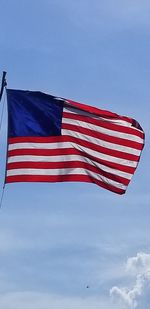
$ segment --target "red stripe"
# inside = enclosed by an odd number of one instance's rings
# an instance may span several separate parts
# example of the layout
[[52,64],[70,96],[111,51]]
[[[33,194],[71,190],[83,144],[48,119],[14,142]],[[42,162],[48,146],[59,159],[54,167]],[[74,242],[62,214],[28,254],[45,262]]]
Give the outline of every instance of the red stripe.
[[22,155],[28,155],[45,156],[56,156],[72,154],[76,154],[79,152],[76,149],[72,148],[66,148],[48,149],[31,149],[25,148],[27,149],[19,149],[9,150],[8,153],[8,157]]
[[[94,161],[112,168],[128,173],[133,174],[135,170],[135,167],[128,166],[120,164],[113,162],[108,161],[91,155],[83,151],[79,151],[78,149],[72,148],[72,150],[69,150],[69,147],[67,150],[62,148],[61,150],[63,150],[63,154],[78,154],[88,158]],[[89,147],[91,150],[93,145],[94,144],[77,139],[72,137],[71,140],[72,144],[74,142],[75,144],[78,140],[78,144],[85,147]],[[13,150],[9,151],[9,155],[22,155],[24,150],[25,149],[19,149],[17,150]],[[57,150],[55,149],[51,149],[47,150],[46,148],[46,153],[48,150],[48,155],[50,155],[50,151],[52,155],[55,155],[55,150],[57,154]],[[32,149],[27,149],[27,152],[23,154],[31,155]],[[95,150],[94,148],[93,150],[99,151],[99,146],[95,145],[94,146]],[[37,156],[39,150],[36,150]],[[13,139],[12,137],[11,141],[11,143]],[[26,137],[26,140],[28,143],[27,139]],[[109,154],[110,155],[111,155],[110,151]],[[138,160],[139,162],[139,157]],[[128,158],[127,156],[126,158]],[[19,139],[20,141],[20,138]]]
[[[100,153],[101,153],[113,156],[119,158],[127,160],[136,161],[138,161],[139,157],[139,156],[134,155],[115,150],[111,150],[107,148],[102,147],[92,143],[84,141],[84,140],[69,136],[65,138],[68,141],[73,142],[85,147],[99,152]],[[31,149],[25,148],[27,149],[19,149],[9,150],[8,152],[8,156],[23,155],[43,155],[47,156],[52,155],[59,155],[68,154],[73,154],[73,148],[67,148],[47,149]],[[82,155],[86,154],[83,151]]]
[[[60,149],[63,150],[63,154],[77,154],[81,155],[101,164],[103,164],[109,167],[122,171],[126,172],[131,174],[134,173],[135,169],[134,167],[124,165],[113,162],[108,161],[106,160],[100,159],[87,153],[74,148],[73,148],[70,150],[65,148]],[[18,155],[22,155],[24,150],[25,149],[16,149],[18,150],[13,150],[9,151],[9,155],[10,153],[13,157],[13,154]],[[55,155],[55,150],[57,154],[57,150],[55,149],[49,149],[48,154],[49,156],[51,151],[52,156],[53,155]],[[79,139],[79,146],[80,144],[83,146],[87,146],[85,142],[81,140],[81,142]],[[27,149],[27,152],[24,154],[30,155],[32,151],[32,149]],[[88,143],[89,148],[91,149],[92,145],[91,143]],[[76,139],[74,138],[71,139],[72,142],[76,142]],[[98,151],[99,146],[95,146],[96,150]],[[38,151],[40,150],[36,150],[38,156]],[[139,161],[139,158],[138,159]]]
[[132,154],[130,154],[116,150],[102,147],[102,146],[97,145],[91,142],[86,141],[72,136],[67,136],[70,137],[70,142],[72,142],[82,146],[98,152],[104,154],[118,158],[128,160],[134,161],[138,161],[139,157]]
[[68,141],[68,138],[64,138],[64,136],[60,135],[59,136],[55,136],[39,137],[34,136],[20,137],[14,137],[8,138],[8,143],[11,144],[28,142],[35,143],[55,143],[59,142]]
[[95,160],[99,163],[100,163],[106,166],[107,167],[108,167],[121,171],[131,174],[134,174],[136,168],[135,167],[125,166],[117,163],[111,162],[105,160],[99,159]]
[[132,141],[127,140],[122,138],[110,136],[110,135],[105,134],[92,130],[80,127],[75,125],[62,123],[62,129],[64,129],[77,132],[83,134],[84,134],[91,137],[97,138],[104,141],[109,142],[113,144],[117,144],[120,145],[125,146],[139,150],[141,150],[143,149],[143,145],[140,143]]
[[[71,154],[80,155],[86,158],[86,157],[90,159],[94,162],[96,162],[104,165],[108,167],[122,171],[132,174],[134,173],[135,169],[134,167],[126,166],[116,163],[101,159],[98,158],[91,155],[87,153],[74,148],[68,148],[62,149],[63,151],[64,156],[66,154]],[[32,149],[18,149],[16,150],[12,150],[8,152],[9,156],[18,155],[29,155],[33,154],[32,151]],[[59,149],[51,149],[53,150],[36,150],[36,153],[33,155],[42,155],[42,151],[43,151],[43,155],[46,155],[47,151],[49,156],[52,155],[58,155],[58,153]],[[74,142],[76,140],[72,138],[72,142]],[[81,145],[82,144],[86,144],[84,142],[82,143],[82,139],[81,141]],[[40,151],[40,153],[38,152]]]
[[76,182],[87,182],[94,183],[106,189],[119,194],[124,194],[125,192],[125,190],[120,189],[113,186],[97,180],[85,175],[68,175],[48,176],[30,175],[23,175],[19,176],[7,176],[6,179],[6,183],[19,182],[71,182],[69,181]]
[[[116,113],[111,112],[106,110],[102,110],[98,108],[80,103],[70,100],[67,99],[65,103],[65,105],[66,107],[71,106],[77,108],[79,111],[78,110],[78,114],[80,110],[85,111],[88,113],[92,113],[94,115],[90,115],[92,116],[96,115],[102,117],[110,119],[116,119],[123,120],[132,124],[133,123],[133,119],[125,116],[121,116]],[[66,103],[69,102],[69,104]]]
[[[131,134],[139,137],[143,139],[144,139],[144,133],[142,131],[136,130],[131,127],[126,127],[119,124],[110,123],[106,121],[101,120],[86,116],[83,116],[79,114],[75,114],[67,112],[63,112],[63,118],[71,119],[76,120],[83,121],[87,123],[88,123],[104,128],[114,131],[115,131],[128,134],[130,135]],[[113,123],[113,120],[112,121]]]
[[127,186],[130,180],[123,177],[112,174],[108,172],[103,171],[103,170],[92,165],[88,163],[79,161],[74,161],[54,162],[37,162],[31,161],[29,162],[24,162],[8,163],[7,168],[7,170],[18,169],[25,168],[30,169],[34,168],[35,169],[54,169],[71,168],[75,169],[76,168],[81,168],[86,169],[100,175],[105,177],[111,180],[121,183]]

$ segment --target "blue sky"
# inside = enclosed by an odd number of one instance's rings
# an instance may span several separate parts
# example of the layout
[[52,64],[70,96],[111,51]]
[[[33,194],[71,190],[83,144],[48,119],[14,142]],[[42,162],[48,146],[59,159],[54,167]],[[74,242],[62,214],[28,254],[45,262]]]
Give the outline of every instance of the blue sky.
[[[149,126],[150,70],[150,3],[146,0],[141,1],[93,0],[37,0],[1,0],[0,35],[0,71],[7,70],[8,88],[38,90],[89,104],[135,118],[140,122],[146,134],[146,143],[139,166],[125,195],[119,196],[91,184],[77,183],[36,184],[32,183],[26,184],[21,183],[6,185],[2,207],[0,214],[0,307],[4,309],[46,309],[53,308],[72,309],[76,308],[129,309],[133,308],[144,309],[148,308],[150,300],[150,278],[148,274],[150,266],[150,227],[149,222],[150,208],[149,177],[150,173],[149,162],[150,140]],[[5,165],[6,137],[6,108],[5,110],[0,136],[1,140],[0,146],[1,156],[0,162],[1,178],[0,183],[2,187]]]

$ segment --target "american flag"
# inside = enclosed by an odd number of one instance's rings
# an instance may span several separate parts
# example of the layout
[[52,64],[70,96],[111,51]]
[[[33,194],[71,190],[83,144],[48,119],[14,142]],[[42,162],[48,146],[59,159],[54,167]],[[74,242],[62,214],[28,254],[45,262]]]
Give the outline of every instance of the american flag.
[[137,167],[144,144],[144,133],[138,122],[131,118],[83,104],[66,99],[61,98],[34,91],[16,90],[7,89],[8,115],[8,153],[7,160],[6,183],[17,182],[55,182],[74,181],[94,183],[104,188],[119,194],[125,193],[128,185]]

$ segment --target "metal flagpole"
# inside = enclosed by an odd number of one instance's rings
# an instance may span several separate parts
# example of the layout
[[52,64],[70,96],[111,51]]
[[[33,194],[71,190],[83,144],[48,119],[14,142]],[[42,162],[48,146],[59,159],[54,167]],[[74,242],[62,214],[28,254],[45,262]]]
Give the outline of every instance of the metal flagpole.
[[2,79],[1,86],[0,97],[0,101],[1,101],[4,89],[7,85],[6,78],[6,76],[7,72],[5,71],[3,71]]
[[[1,86],[0,95],[0,101],[1,101],[3,94],[4,88],[7,86],[6,77],[7,72],[3,71]],[[1,115],[0,120],[0,131],[1,131],[3,116],[4,112],[5,98],[7,97],[5,97],[3,102]],[[4,181],[4,182],[1,195],[0,198],[0,208],[1,210],[3,200],[5,185],[5,179]],[[6,176],[5,174],[5,178],[6,178]],[[6,170],[5,173],[6,174]]]

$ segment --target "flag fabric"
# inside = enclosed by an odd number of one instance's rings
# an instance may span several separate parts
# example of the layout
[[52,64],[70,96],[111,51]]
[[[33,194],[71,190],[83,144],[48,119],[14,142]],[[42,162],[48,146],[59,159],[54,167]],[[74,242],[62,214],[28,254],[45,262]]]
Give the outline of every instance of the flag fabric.
[[59,182],[70,181],[89,182],[94,183],[104,188],[119,194],[125,193],[128,185],[137,167],[144,144],[144,133],[138,122],[131,118],[83,104],[66,99],[61,98],[34,91],[16,90],[7,89],[8,117],[8,149],[6,175],[6,183],[19,182]]

